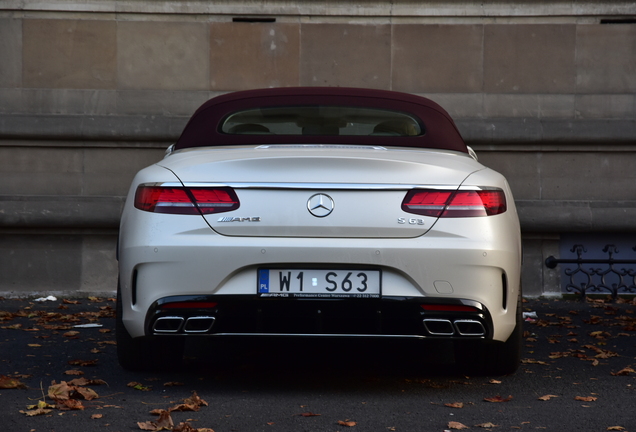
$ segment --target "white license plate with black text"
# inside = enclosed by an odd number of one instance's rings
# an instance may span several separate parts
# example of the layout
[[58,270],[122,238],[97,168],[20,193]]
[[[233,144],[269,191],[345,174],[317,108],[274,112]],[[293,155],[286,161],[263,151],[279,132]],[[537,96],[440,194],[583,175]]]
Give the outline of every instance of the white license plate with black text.
[[258,269],[258,292],[261,297],[303,297],[326,298],[379,298],[381,291],[381,274],[379,270],[334,270],[312,269]]

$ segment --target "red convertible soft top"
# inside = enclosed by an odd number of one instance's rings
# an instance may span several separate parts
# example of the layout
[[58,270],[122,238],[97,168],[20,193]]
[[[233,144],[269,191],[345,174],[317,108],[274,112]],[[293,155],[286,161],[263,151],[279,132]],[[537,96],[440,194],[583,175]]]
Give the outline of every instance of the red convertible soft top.
[[[196,110],[186,126],[175,146],[175,150],[194,147],[230,145],[321,144],[339,144],[430,148],[469,152],[454,122],[445,110],[429,99],[409,94],[382,90],[330,87],[291,87],[243,91],[226,94],[209,100]],[[412,123],[400,129],[407,132],[392,132],[380,126],[404,121]],[[373,129],[370,118],[380,123]],[[347,129],[355,132],[343,132]]]

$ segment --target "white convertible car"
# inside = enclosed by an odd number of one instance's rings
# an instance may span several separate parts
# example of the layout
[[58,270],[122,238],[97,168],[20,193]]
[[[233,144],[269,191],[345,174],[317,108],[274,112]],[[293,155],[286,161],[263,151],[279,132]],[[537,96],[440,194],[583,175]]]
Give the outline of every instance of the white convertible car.
[[495,374],[513,373],[519,365],[522,335],[520,274],[521,246],[519,222],[511,192],[504,177],[480,164],[463,140],[450,116],[438,105],[423,97],[387,91],[343,88],[286,88],[237,92],[213,98],[196,110],[177,142],[169,148],[163,160],[140,171],[133,180],[122,216],[118,252],[120,270],[117,303],[117,346],[119,362],[126,369],[137,370],[180,363],[186,338],[195,336],[224,337],[323,337],[396,338],[454,340],[456,362],[472,370]]

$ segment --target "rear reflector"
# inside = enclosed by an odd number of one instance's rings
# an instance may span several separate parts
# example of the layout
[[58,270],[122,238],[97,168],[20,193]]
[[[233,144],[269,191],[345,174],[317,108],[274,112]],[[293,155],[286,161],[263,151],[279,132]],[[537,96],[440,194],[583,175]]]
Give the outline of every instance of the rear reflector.
[[472,306],[458,305],[434,305],[426,304],[421,306],[423,310],[430,311],[453,312],[477,312],[480,310]]
[[135,207],[140,210],[157,213],[180,214],[187,214],[194,215],[227,212],[239,208],[240,204],[238,198],[232,188],[193,188],[150,186],[145,186],[141,185],[137,189],[135,196]]
[[505,195],[502,189],[468,190],[458,190],[454,191],[419,189],[415,189],[408,192],[402,203],[402,208],[405,212],[434,217],[467,217],[490,216],[503,213],[507,210]]
[[218,303],[214,302],[173,302],[169,303],[166,303],[159,306],[163,309],[210,309],[216,307]]

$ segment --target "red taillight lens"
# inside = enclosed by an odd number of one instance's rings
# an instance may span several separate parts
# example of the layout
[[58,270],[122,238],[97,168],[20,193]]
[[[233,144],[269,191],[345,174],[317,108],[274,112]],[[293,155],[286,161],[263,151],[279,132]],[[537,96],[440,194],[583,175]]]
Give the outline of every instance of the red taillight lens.
[[505,195],[502,189],[498,189],[476,190],[472,191],[465,190],[454,191],[432,190],[419,190],[415,189],[408,192],[402,203],[402,210],[406,212],[427,216],[436,217],[466,217],[489,216],[500,214],[507,210]]
[[162,309],[211,309],[217,306],[218,303],[214,302],[174,302],[170,303],[166,303],[161,306]]
[[480,310],[472,306],[458,305],[440,305],[424,304],[420,306],[426,311],[441,312],[477,312]]
[[227,212],[239,208],[240,203],[234,191],[230,188],[193,188],[150,186],[138,186],[135,196],[135,208],[149,212],[175,214],[205,214]]

